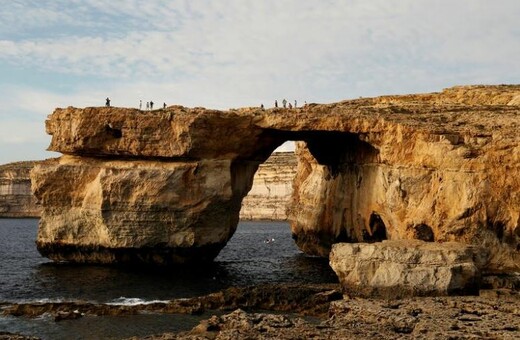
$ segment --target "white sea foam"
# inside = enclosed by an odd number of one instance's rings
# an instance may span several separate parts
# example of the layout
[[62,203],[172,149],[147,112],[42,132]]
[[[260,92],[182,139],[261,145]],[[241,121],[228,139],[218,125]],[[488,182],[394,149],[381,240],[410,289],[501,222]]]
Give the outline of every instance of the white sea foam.
[[62,298],[42,298],[40,299],[25,299],[8,301],[9,303],[26,304],[43,304],[58,303],[75,302],[75,300],[69,300]]
[[118,298],[106,303],[107,305],[126,306],[146,305],[150,304],[159,303],[163,303],[165,304],[169,302],[168,300],[145,300],[138,298],[132,298],[120,297]]

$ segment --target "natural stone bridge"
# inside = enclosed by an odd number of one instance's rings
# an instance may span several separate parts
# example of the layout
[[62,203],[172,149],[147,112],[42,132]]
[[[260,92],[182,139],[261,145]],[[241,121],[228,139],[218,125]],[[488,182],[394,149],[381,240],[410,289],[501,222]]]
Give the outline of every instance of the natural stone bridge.
[[49,150],[64,153],[58,163],[43,163],[32,171],[32,189],[43,208],[37,242],[39,251],[53,260],[92,263],[152,263],[165,264],[212,260],[231,237],[237,226],[242,199],[251,187],[255,170],[279,145],[288,140],[301,141],[297,144],[298,166],[289,216],[294,240],[305,253],[328,256],[332,243],[408,239],[443,242],[454,241],[480,245],[489,252],[487,268],[491,270],[520,270],[520,86],[472,86],[452,88],[439,93],[358,99],[325,105],[310,104],[302,108],[261,110],[256,108],[221,111],[175,106],[150,112],[112,107],[56,109],[46,122],[47,133],[53,135]]

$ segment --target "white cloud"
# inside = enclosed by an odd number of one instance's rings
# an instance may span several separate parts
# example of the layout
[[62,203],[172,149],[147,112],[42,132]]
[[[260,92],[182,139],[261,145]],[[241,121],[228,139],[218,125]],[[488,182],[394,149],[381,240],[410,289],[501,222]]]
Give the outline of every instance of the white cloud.
[[[520,9],[518,2],[502,0],[502,7],[484,0],[455,2],[446,1],[402,1],[398,3],[385,1],[351,1],[303,2],[294,0],[261,2],[245,1],[208,2],[204,1],[149,2],[89,0],[75,2],[75,7],[63,1],[61,7],[40,8],[38,13],[56,23],[60,16],[54,12],[63,7],[66,28],[75,16],[88,14],[84,24],[87,28],[96,22],[95,13],[99,16],[97,25],[114,30],[94,35],[59,35],[55,37],[33,38],[16,41],[6,39],[0,42],[0,56],[16,64],[33,64],[55,72],[114,77],[156,77],[168,74],[190,76],[236,73],[254,76],[308,72],[312,69],[319,69],[322,74],[332,76],[343,73],[351,74],[360,68],[383,65],[390,68],[403,63],[410,68],[423,68],[430,63],[441,65],[452,63],[487,63],[499,60],[505,67],[512,66],[511,54],[520,52],[516,22]],[[34,21],[44,24],[42,19]],[[504,45],[504,40],[512,42]],[[31,18],[36,15],[30,11]]]
[[[57,106],[101,106],[108,95],[116,106],[137,106],[139,100],[218,108],[259,105],[271,106],[274,99],[296,99],[300,102],[327,102],[362,96],[439,90],[447,86],[470,83],[507,83],[520,79],[517,57],[520,53],[520,30],[517,23],[520,12],[520,2],[516,0],[461,0],[339,1],[268,0],[264,1],[231,0],[221,1],[183,0],[174,1],[104,0],[14,0],[3,4],[0,13],[0,73],[7,66],[14,76],[0,79],[0,88],[4,97],[0,115],[2,126],[5,119],[22,115],[40,121]],[[78,81],[65,91],[42,85],[20,85],[15,76],[17,68],[67,77],[73,74]],[[48,80],[51,85],[54,80],[51,75]],[[10,135],[6,127],[2,132]]]

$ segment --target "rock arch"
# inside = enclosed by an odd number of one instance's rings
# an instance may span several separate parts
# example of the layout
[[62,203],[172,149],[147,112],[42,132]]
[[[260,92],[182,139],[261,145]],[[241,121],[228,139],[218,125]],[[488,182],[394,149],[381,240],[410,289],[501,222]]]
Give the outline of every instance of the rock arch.
[[520,205],[519,163],[520,143],[517,132],[520,86],[482,87],[454,87],[441,93],[359,99],[326,105],[311,104],[299,109],[245,109],[222,111],[175,106],[150,112],[114,107],[56,109],[46,122],[47,132],[53,136],[49,150],[64,153],[58,163],[42,163],[32,171],[33,191],[43,208],[37,242],[39,252],[57,261],[108,263],[133,262],[165,264],[212,260],[235,231],[242,199],[250,189],[257,166],[266,160],[275,148],[287,140],[298,140],[298,167],[290,213],[292,233],[301,249],[312,254],[327,256],[332,243],[340,241],[363,241],[363,231],[373,231],[375,214],[383,222],[387,239],[413,239],[414,231],[407,226],[421,223],[430,227],[437,241],[458,241],[477,244],[493,244],[489,256],[489,268],[519,270],[518,237],[497,237],[497,232],[490,230],[488,221],[500,221],[500,235],[515,235]]

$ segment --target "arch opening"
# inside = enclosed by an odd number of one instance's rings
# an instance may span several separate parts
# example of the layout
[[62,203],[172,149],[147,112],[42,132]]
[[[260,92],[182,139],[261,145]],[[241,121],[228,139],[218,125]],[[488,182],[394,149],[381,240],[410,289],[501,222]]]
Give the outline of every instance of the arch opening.
[[[240,219],[255,220],[254,208],[261,212],[256,217],[271,220],[289,220],[293,237],[300,249],[309,254],[327,257],[333,243],[342,242],[376,242],[387,238],[386,226],[379,214],[372,211],[365,215],[364,211],[370,207],[361,207],[356,198],[361,191],[363,195],[370,195],[374,179],[372,166],[377,163],[379,151],[372,145],[362,140],[358,134],[344,132],[318,131],[271,131],[276,137],[270,139],[279,141],[276,147],[288,140],[297,142],[296,153],[300,163],[296,163],[296,155],[292,164],[295,182],[288,185],[293,179],[284,178],[285,182],[274,189],[268,186],[276,186],[275,180],[280,178],[284,171],[281,166],[277,170],[270,157],[265,163],[261,163],[254,177],[250,190],[243,200]],[[262,201],[262,193],[267,203],[270,195],[278,195],[276,203],[270,202],[271,210]],[[315,190],[302,189],[301,187],[313,182],[317,182]],[[368,217],[369,232],[367,232],[365,220],[356,218],[360,214]],[[280,187],[289,188],[291,192],[280,195]],[[270,174],[262,173],[270,162]],[[286,214],[279,214],[280,210],[285,210]],[[280,196],[286,196],[284,203]],[[316,203],[309,205],[309,200]],[[253,200],[257,201],[251,206]]]

